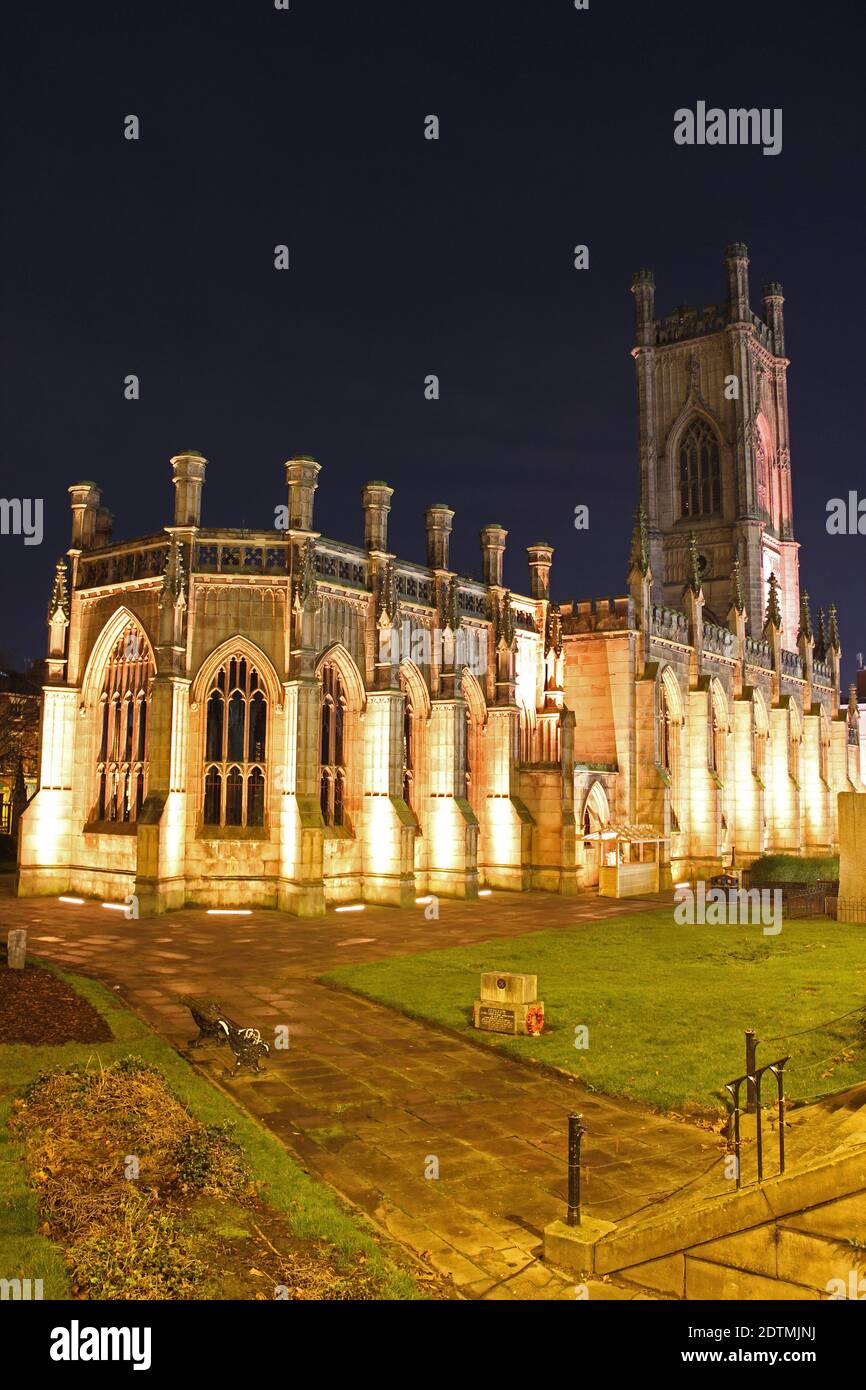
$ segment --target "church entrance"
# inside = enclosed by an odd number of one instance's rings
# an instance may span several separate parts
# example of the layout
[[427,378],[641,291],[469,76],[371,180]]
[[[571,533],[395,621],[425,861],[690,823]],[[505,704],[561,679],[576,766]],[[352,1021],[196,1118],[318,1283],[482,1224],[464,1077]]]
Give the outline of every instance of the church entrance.
[[601,782],[595,781],[585,796],[582,817],[583,873],[582,883],[584,887],[598,887],[599,879],[599,868],[604,847],[603,832],[610,822],[610,808],[605,790]]

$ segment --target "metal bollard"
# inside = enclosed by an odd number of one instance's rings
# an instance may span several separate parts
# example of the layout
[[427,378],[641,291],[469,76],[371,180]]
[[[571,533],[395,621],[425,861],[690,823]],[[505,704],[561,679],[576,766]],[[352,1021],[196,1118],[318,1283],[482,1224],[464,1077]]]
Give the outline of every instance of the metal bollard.
[[586,1131],[582,1123],[582,1114],[571,1114],[568,1123],[568,1201],[567,1224],[573,1226],[581,1224],[580,1205],[580,1157],[582,1136]]

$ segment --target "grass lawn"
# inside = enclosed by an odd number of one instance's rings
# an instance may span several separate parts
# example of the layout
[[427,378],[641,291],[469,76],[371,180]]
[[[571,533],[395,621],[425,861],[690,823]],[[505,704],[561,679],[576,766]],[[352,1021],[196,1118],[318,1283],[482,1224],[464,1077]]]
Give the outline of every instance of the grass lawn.
[[327,1242],[347,1265],[363,1257],[366,1274],[383,1299],[410,1299],[422,1296],[412,1277],[394,1263],[329,1190],[306,1175],[271,1134],[192,1069],[190,1065],[97,982],[75,975],[54,971],[94,1006],[110,1025],[114,1040],[107,1043],[72,1043],[56,1046],[17,1044],[0,1045],[0,1277],[44,1279],[44,1298],[69,1298],[70,1286],[60,1249],[38,1232],[40,1221],[36,1196],[27,1182],[20,1144],[9,1130],[8,1121],[15,1094],[39,1073],[78,1063],[97,1067],[133,1054],[158,1067],[174,1094],[202,1124],[232,1123],[254,1178],[264,1183],[261,1194],[268,1206],[287,1218],[292,1234],[300,1239]]
[[[637,1098],[667,1111],[692,1106],[721,1109],[724,1104],[723,1082],[744,1072],[744,1029],[754,1027],[759,1039],[790,1035],[866,1005],[866,927],[821,920],[786,920],[779,937],[764,937],[759,926],[676,926],[668,909],[465,947],[398,957],[332,971],[323,978],[402,1011],[441,1024],[521,1059],[533,1059],[576,1073],[595,1090]],[[857,1015],[834,1025],[759,1046],[759,1063],[790,1053],[785,1094],[801,1100],[843,1088],[866,1077],[866,1034]],[[483,969],[537,973],[539,994],[546,1007],[543,1036],[511,1038],[473,1030],[472,1007]],[[574,1031],[580,1024],[589,1028],[588,1048],[577,1051]]]

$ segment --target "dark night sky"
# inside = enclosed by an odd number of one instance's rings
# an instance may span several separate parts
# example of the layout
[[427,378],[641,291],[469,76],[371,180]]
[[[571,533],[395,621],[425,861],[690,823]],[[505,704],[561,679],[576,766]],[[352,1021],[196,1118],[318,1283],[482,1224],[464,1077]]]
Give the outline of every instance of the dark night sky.
[[[478,569],[478,528],[493,519],[509,528],[506,582],[527,589],[525,545],[543,538],[555,545],[553,591],[560,600],[623,592],[637,476],[630,275],[644,265],[656,271],[658,311],[723,298],[723,246],[736,239],[750,245],[753,308],[767,279],[785,285],[795,509],[804,583],[816,604],[839,603],[846,681],[865,642],[866,538],[826,535],[826,500],[866,486],[862,439],[864,287],[862,5],[593,0],[587,13],[571,2],[293,0],[287,14],[268,1],[96,4],[21,4],[6,27],[2,73],[3,494],[45,498],[45,540],[41,548],[0,536],[1,645],[17,659],[44,654],[45,612],[54,561],[69,543],[68,484],[85,477],[101,483],[120,537],[153,532],[171,520],[170,454],[195,447],[210,459],[202,517],[212,525],[270,526],[284,495],[282,462],[294,452],[312,453],[322,464],[314,524],[328,536],[361,541],[360,485],[380,476],[395,486],[390,543],[403,557],[424,560],[423,507],[441,499],[456,509],[452,564],[467,574]],[[673,111],[703,99],[710,105],[784,108],[784,152],[773,159],[756,148],[679,148],[673,142]],[[574,244],[590,245],[590,271],[573,270]],[[573,530],[575,504],[590,505],[590,532]],[[273,269],[274,244],[289,244],[292,269]],[[141,376],[141,400],[123,400],[126,374]],[[122,138],[127,113],[141,118],[140,142]],[[439,143],[422,138],[427,113],[441,118]],[[426,374],[440,375],[441,400],[424,401]]]

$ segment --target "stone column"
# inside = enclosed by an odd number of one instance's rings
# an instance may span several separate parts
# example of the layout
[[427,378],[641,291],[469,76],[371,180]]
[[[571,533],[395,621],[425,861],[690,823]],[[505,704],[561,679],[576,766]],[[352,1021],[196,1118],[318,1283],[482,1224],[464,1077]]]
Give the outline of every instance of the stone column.
[[388,516],[394,489],[380,481],[367,482],[362,491],[365,527],[364,542],[368,550],[387,552]]
[[[274,797],[280,832],[278,907],[307,918],[324,914],[324,827],[320,806],[320,751],[321,685],[316,673],[318,596],[314,565],[315,546],[313,537],[308,537],[298,546],[292,545],[292,574],[289,582],[287,638],[289,679],[284,683],[284,713],[282,723],[282,743],[275,772],[279,780]],[[351,720],[359,718],[359,711],[352,711]]]
[[725,264],[727,276],[729,322],[750,323],[751,315],[749,300],[748,249],[744,243],[731,243],[725,249]]
[[764,319],[771,332],[774,352],[777,357],[784,357],[785,353],[783,308],[784,300],[782,285],[777,282],[773,282],[763,286],[762,296],[764,311]]
[[183,528],[200,526],[202,489],[204,484],[207,462],[204,456],[195,451],[187,451],[171,458],[175,491],[174,525]]
[[89,549],[93,546],[96,534],[96,526],[102,490],[93,482],[81,482],[68,488],[72,517],[71,548],[79,550]]
[[288,529],[308,531],[313,530],[313,512],[314,494],[318,486],[317,479],[322,466],[310,456],[296,456],[285,463],[286,482],[288,493]]
[[94,536],[94,547],[106,547],[112,542],[114,517],[110,510],[106,507],[101,506],[97,509]]
[[438,503],[430,506],[425,513],[427,536],[427,566],[434,570],[449,571],[449,547],[454,511],[445,504]]
[[502,583],[504,551],[508,532],[497,523],[492,523],[481,529],[480,536],[483,580],[486,585],[500,587]]
[[530,571],[530,595],[537,600],[547,600],[549,596],[549,576],[552,563],[553,547],[546,543],[537,543],[526,548],[527,552]]

